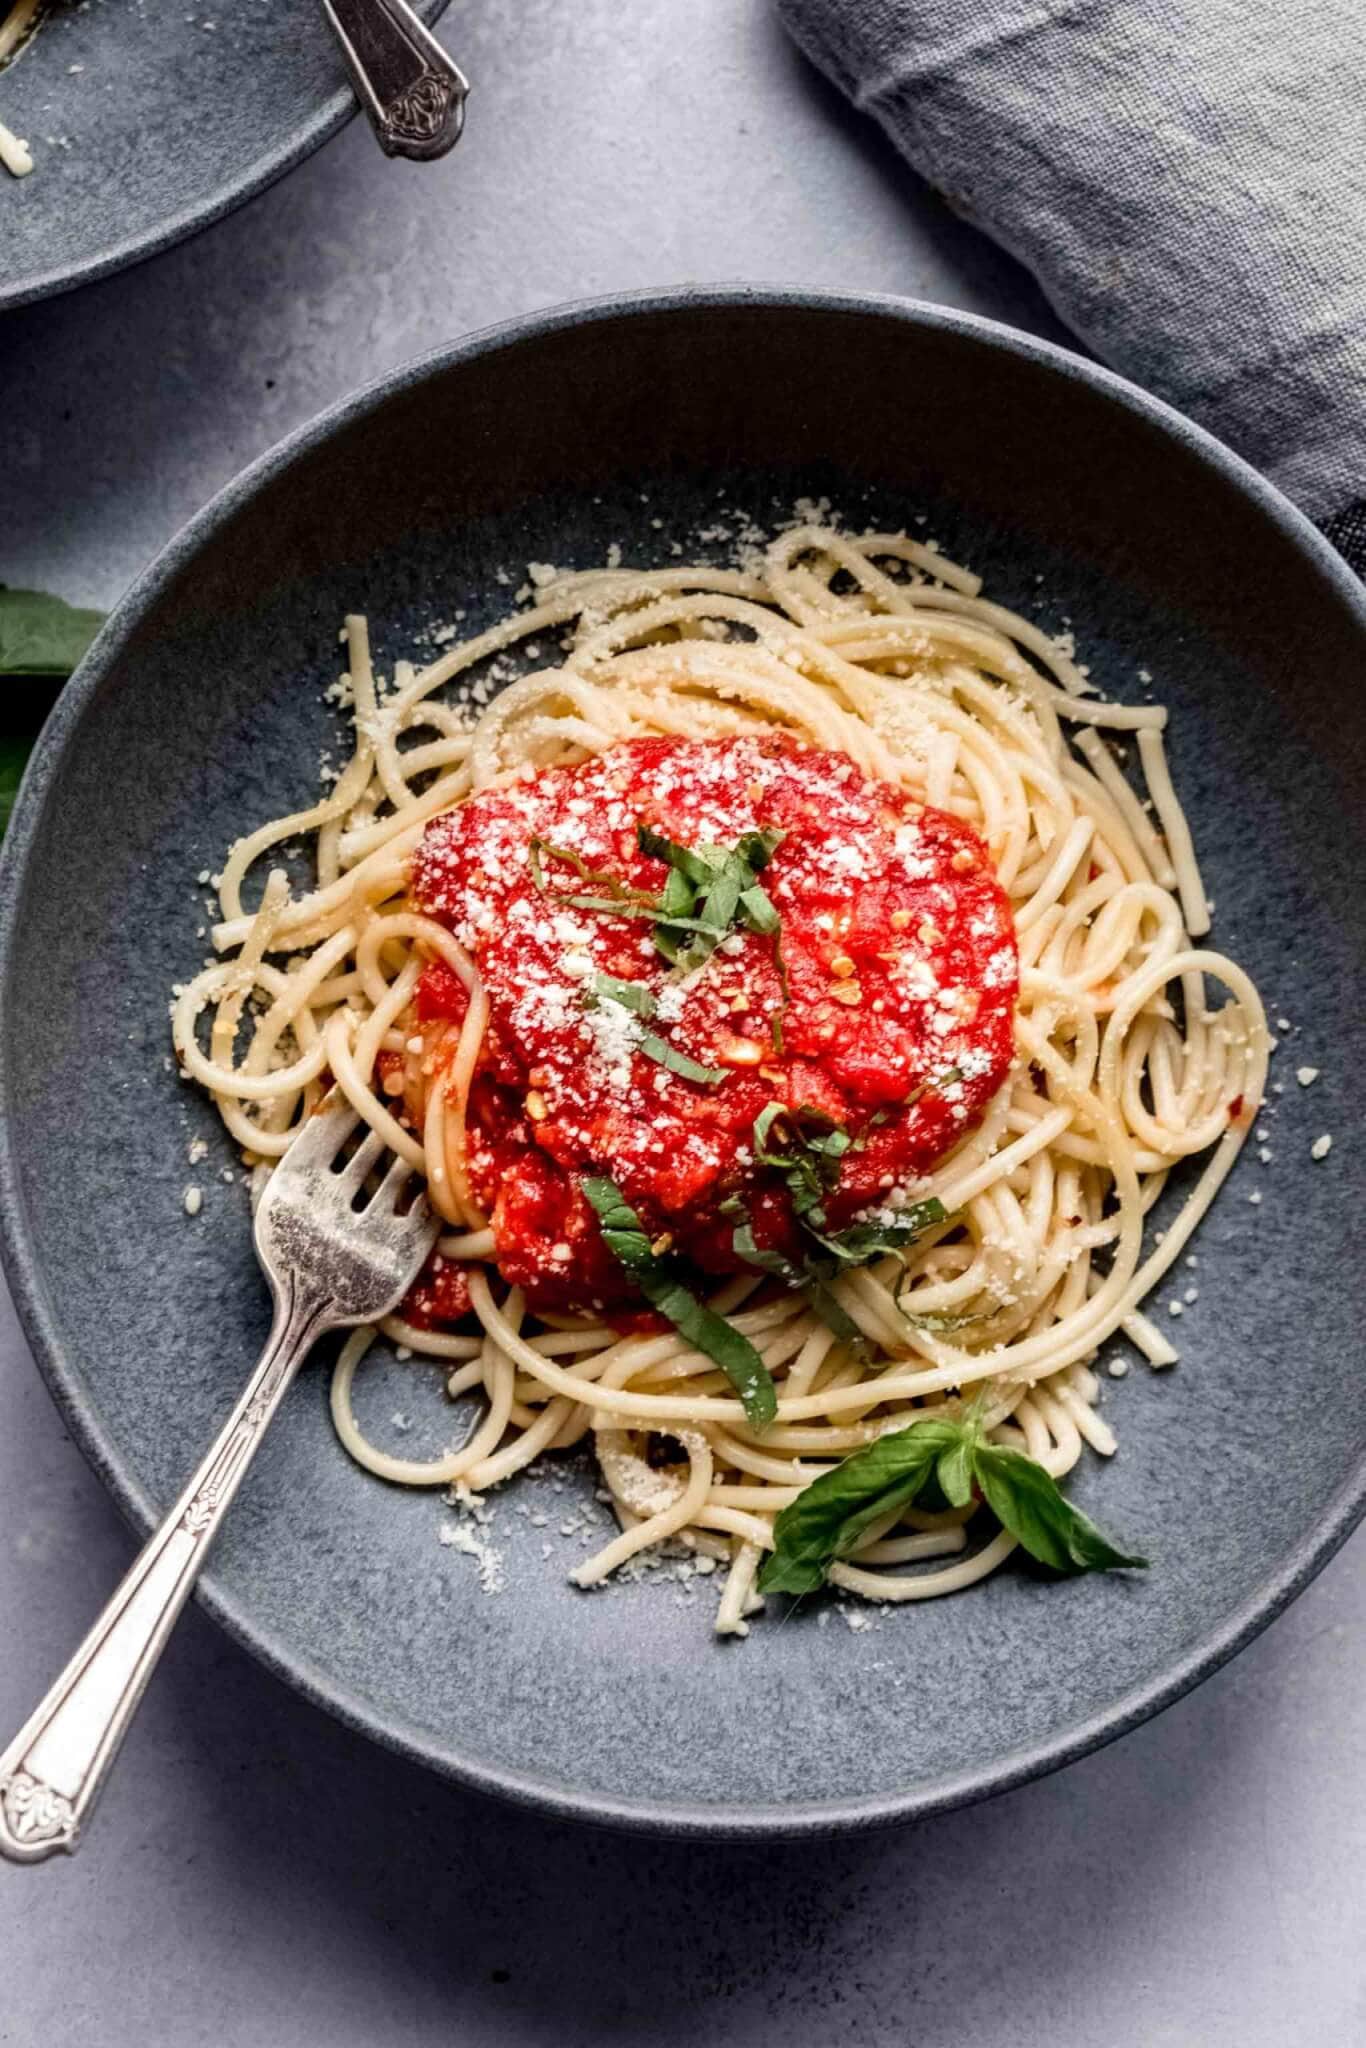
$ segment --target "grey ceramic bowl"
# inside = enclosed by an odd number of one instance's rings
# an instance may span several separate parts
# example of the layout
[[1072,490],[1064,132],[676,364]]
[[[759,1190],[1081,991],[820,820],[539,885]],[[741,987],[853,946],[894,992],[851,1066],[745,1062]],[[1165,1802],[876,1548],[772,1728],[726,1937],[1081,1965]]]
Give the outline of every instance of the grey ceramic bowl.
[[[198,6],[57,0],[31,44],[0,75],[0,121],[31,143],[37,168],[21,182],[0,171],[0,310],[97,278],[159,251],[228,212],[308,156],[358,110],[334,39],[317,0],[205,0]],[[425,21],[435,21],[446,0],[414,0]]]
[[[438,1541],[448,1509],[360,1474],[332,1437],[321,1370],[297,1382],[202,1583],[210,1611],[272,1668],[356,1726],[460,1779],[561,1813],[696,1834],[791,1832],[886,1822],[1003,1789],[1120,1733],[1200,1679],[1272,1617],[1339,1545],[1364,1504],[1359,1353],[1366,1266],[1357,1253],[1366,1157],[1351,1141],[1366,1034],[1354,982],[1366,944],[1361,846],[1366,796],[1359,690],[1366,653],[1366,601],[1335,555],[1275,493],[1211,440],[1104,372],[998,327],[912,305],[730,291],[569,310],[484,336],[399,373],[278,448],[192,523],[115,614],[56,710],[20,801],[0,875],[0,1184],[8,1269],[35,1352],[75,1435],[139,1528],[167,1503],[237,1387],[268,1320],[234,1161],[206,1104],[168,1071],[167,991],[206,951],[193,881],[244,827],[306,797],[335,730],[319,691],[335,672],[342,611],[368,610],[383,663],[460,606],[472,625],[503,609],[528,560],[598,564],[612,543],[645,560],[697,529],[827,495],[849,520],[912,521],[987,574],[990,591],[1055,626],[1069,619],[1100,683],[1133,695],[1145,669],[1173,712],[1172,753],[1217,907],[1216,940],[1251,967],[1283,1027],[1263,1161],[1246,1153],[1179,1275],[1181,1365],[1105,1383],[1121,1454],[1078,1471],[1077,1498],[1153,1564],[1146,1576],[1057,1582],[1011,1567],[963,1597],[881,1615],[858,1633],[822,1604],[726,1645],[709,1635],[709,1599],[649,1583],[583,1596],[565,1584],[591,1479],[526,1482],[498,1497],[492,1534],[507,1583],[486,1595],[470,1559]],[[377,1365],[361,1391],[373,1429],[408,1451],[437,1448],[452,1426],[434,1373]],[[196,1221],[181,1206],[188,1181],[207,1189]],[[1309,1151],[1322,1130],[1339,1138],[1322,1164]]]

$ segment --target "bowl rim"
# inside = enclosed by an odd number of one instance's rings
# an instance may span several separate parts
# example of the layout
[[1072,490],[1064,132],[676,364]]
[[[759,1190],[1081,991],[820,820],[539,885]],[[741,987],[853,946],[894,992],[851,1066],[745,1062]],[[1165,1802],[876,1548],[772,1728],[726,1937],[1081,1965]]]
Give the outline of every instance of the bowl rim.
[[[325,442],[402,392],[494,353],[573,328],[700,311],[811,312],[900,322],[1002,350],[1083,385],[1157,428],[1238,489],[1312,565],[1366,633],[1366,589],[1317,529],[1272,484],[1204,429],[1118,375],[1056,345],[983,317],[894,295],[840,292],[755,284],[649,289],[574,301],[497,323],[397,366],[301,425],[242,470],[181,527],[115,607],[55,705],[31,758],[0,853],[0,1257],[28,1343],[55,1403],[84,1455],[140,1535],[151,1531],[161,1511],[125,1464],[74,1368],[68,1365],[24,1208],[10,1122],[6,1019],[9,963],[45,805],[80,721],[125,644],[183,569],[260,491]],[[218,1585],[211,1564],[195,1593],[212,1617],[270,1671],[349,1728],[451,1780],[545,1814],[645,1834],[710,1840],[785,1839],[864,1831],[926,1818],[1012,1789],[1096,1750],[1172,1704],[1245,1646],[1309,1584],[1366,1514],[1366,1446],[1316,1522],[1235,1609],[1191,1648],[1098,1713],[987,1763],[865,1797],[738,1808],[622,1798],[469,1759],[452,1740],[391,1715],[254,1621],[249,1604]]]
[[[145,229],[71,265],[57,265],[22,278],[10,287],[0,277],[0,313],[64,294],[156,256],[229,215],[304,161],[362,111],[351,84],[344,79],[275,145],[220,183],[211,194],[156,221]],[[416,0],[427,27],[433,27],[449,0]]]

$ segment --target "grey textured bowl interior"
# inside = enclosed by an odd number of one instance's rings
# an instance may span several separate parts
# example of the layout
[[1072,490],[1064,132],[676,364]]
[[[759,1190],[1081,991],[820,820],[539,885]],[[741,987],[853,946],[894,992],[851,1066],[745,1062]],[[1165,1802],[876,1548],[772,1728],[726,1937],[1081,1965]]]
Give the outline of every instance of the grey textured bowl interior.
[[[1015,1567],[963,1597],[875,1616],[857,1633],[821,1604],[728,1645],[709,1635],[710,1594],[645,1583],[585,1596],[565,1584],[591,1479],[529,1482],[498,1497],[492,1539],[504,1554],[505,1589],[486,1594],[471,1560],[437,1540],[448,1509],[360,1474],[333,1440],[320,1370],[304,1373],[231,1518],[203,1591],[209,1608],[277,1670],[359,1726],[461,1778],[566,1812],[700,1832],[793,1830],[884,1821],[999,1789],[1116,1734],[1205,1674],[1294,1594],[1348,1531],[1362,1504],[1363,1151],[1349,1141],[1366,1041],[1356,979],[1366,943],[1361,853],[1366,781],[1359,693],[1366,643],[1362,593],[1310,528],[1224,451],[1105,374],[989,325],[912,307],[730,293],[651,301],[534,321],[409,370],[278,450],[199,518],[119,611],[55,713],[4,855],[0,1184],[10,1272],[41,1363],[82,1444],[138,1523],[167,1502],[237,1386],[268,1321],[233,1156],[206,1105],[168,1071],[167,992],[206,952],[194,880],[245,826],[307,798],[337,728],[319,693],[335,672],[342,611],[368,610],[383,666],[460,606],[472,624],[501,610],[531,559],[595,565],[613,542],[641,561],[740,509],[761,521],[799,496],[828,496],[850,521],[911,521],[986,574],[991,592],[1056,628],[1068,619],[1099,683],[1132,696],[1144,668],[1173,712],[1172,755],[1217,906],[1215,939],[1251,967],[1283,1031],[1263,1161],[1246,1153],[1181,1274],[1180,1367],[1105,1383],[1120,1456],[1079,1470],[1076,1497],[1153,1564],[1146,1576],[1053,1583]],[[451,1429],[435,1374],[392,1363],[364,1383],[364,1413],[395,1446],[434,1450]],[[189,1180],[207,1189],[197,1221],[181,1205]],[[1340,1140],[1324,1163],[1309,1158],[1321,1130]],[[199,1133],[211,1156],[192,1170],[185,1148]]]
[[[0,309],[51,294],[110,272],[170,245],[238,205],[303,159],[357,111],[337,44],[317,0],[234,0],[228,5],[148,5],[136,0],[56,0],[31,43],[0,74],[0,121],[31,144],[37,168],[22,182],[0,172]],[[434,21],[446,0],[415,0],[424,20]]]

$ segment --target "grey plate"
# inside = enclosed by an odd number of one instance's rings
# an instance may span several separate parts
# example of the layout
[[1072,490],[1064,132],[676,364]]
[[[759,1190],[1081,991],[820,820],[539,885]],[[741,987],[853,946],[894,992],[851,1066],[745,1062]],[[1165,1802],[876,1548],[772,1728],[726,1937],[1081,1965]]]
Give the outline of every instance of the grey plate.
[[[578,309],[519,324],[409,368],[292,438],[195,519],[119,609],[59,704],[24,790],[0,869],[0,1188],[8,1269],[41,1367],[83,1447],[139,1527],[167,1502],[234,1391],[267,1323],[241,1189],[210,1109],[167,1070],[167,991],[205,952],[191,879],[244,827],[307,796],[335,727],[318,694],[335,672],[342,611],[366,608],[385,664],[460,606],[472,626],[502,608],[529,560],[599,563],[613,541],[641,560],[707,526],[827,494],[850,520],[912,521],[987,574],[991,591],[1056,627],[1069,617],[1099,682],[1132,695],[1145,667],[1174,714],[1173,761],[1217,904],[1216,939],[1252,968],[1287,1031],[1265,1164],[1246,1154],[1199,1238],[1177,1370],[1106,1383],[1103,1406],[1123,1445],[1109,1468],[1087,1459],[1075,1494],[1154,1566],[1145,1577],[1052,1583],[1013,1567],[964,1597],[883,1615],[859,1633],[820,1604],[737,1645],[710,1638],[708,1601],[668,1584],[578,1595],[565,1584],[590,1479],[527,1482],[497,1499],[506,1590],[487,1596],[469,1560],[437,1541],[448,1509],[359,1474],[332,1438],[321,1371],[297,1383],[202,1585],[209,1609],[273,1668],[356,1726],[458,1778],[564,1813],[680,1832],[760,1834],[868,1825],[942,1808],[1020,1781],[1122,1732],[1213,1669],[1298,1591],[1350,1529],[1364,1504],[1359,1347],[1366,1265],[1354,1252],[1366,1166],[1351,1138],[1366,1042],[1354,980],[1366,943],[1361,844],[1366,785],[1359,707],[1366,601],[1335,555],[1266,484],[1192,427],[1103,372],[990,324],[915,306],[732,291]],[[434,1374],[391,1364],[363,1388],[370,1422],[412,1454],[451,1431]],[[198,1221],[181,1208],[191,1178],[208,1189]],[[185,1146],[202,1132],[211,1157],[192,1173]],[[1322,1165],[1308,1151],[1324,1129],[1339,1141]],[[1310,1090],[1293,1081],[1299,1062],[1323,1069]]]
[[[153,0],[59,0],[28,48],[0,74],[0,121],[30,142],[37,168],[21,182],[0,171],[0,310],[61,291],[156,253],[233,209],[305,158],[358,110],[337,46],[317,0],[201,0],[195,5]],[[415,0],[424,20],[435,21],[446,0]]]

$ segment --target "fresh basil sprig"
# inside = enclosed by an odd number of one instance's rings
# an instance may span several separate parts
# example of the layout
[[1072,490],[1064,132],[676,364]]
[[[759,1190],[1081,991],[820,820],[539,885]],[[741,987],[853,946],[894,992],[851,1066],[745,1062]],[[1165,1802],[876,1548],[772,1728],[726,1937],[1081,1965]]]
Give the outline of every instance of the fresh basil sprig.
[[877,1521],[910,1505],[933,1476],[951,1506],[968,1506],[976,1489],[1001,1523],[1031,1555],[1059,1572],[1145,1567],[1148,1560],[1120,1552],[1089,1519],[1066,1499],[1044,1467],[1021,1452],[986,1441],[979,1417],[970,1414],[962,1420],[929,1419],[882,1436],[816,1480],[776,1518],[774,1547],[757,1579],[760,1592],[810,1593],[823,1585],[832,1564],[851,1553]]
[[678,1261],[655,1255],[637,1214],[611,1180],[604,1177],[588,1177],[583,1182],[583,1193],[597,1214],[604,1243],[629,1274],[640,1292],[694,1347],[721,1367],[742,1399],[747,1420],[758,1429],[775,1419],[777,1404],[775,1385],[759,1353],[744,1335],[697,1298],[687,1286]]
[[0,694],[0,835],[4,832],[32,744],[52,705],[56,684],[65,679],[81,660],[104,616],[100,612],[72,607],[61,600],[38,592],[0,587],[0,676],[14,679]]
[[[644,1032],[637,1042],[639,1051],[645,1056],[685,1078],[706,1086],[718,1086],[728,1078],[727,1069],[704,1066],[654,1033]],[[585,989],[585,1000],[591,1003],[600,1000],[610,1001],[645,1019],[653,1017],[657,1006],[652,992],[644,984],[628,982],[599,972],[594,974]]]

